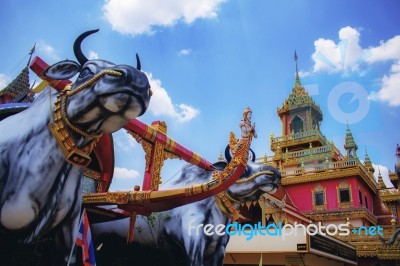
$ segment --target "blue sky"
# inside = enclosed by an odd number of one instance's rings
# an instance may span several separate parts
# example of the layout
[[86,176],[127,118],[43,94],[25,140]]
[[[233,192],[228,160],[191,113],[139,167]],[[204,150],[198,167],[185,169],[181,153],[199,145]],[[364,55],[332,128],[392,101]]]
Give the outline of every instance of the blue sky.
[[[88,57],[105,59],[117,63],[135,64],[134,56],[137,51],[140,55],[143,69],[149,76],[154,93],[149,110],[140,119],[149,124],[155,120],[165,120],[168,125],[168,135],[186,147],[195,151],[210,161],[216,160],[221,149],[225,147],[231,130],[239,134],[238,124],[244,107],[251,106],[254,120],[259,137],[253,141],[252,147],[258,156],[271,155],[269,140],[270,133],[281,136],[281,124],[276,111],[288,96],[294,84],[295,66],[293,56],[297,49],[301,81],[323,111],[322,131],[344,153],[343,145],[347,121],[359,147],[358,154],[363,161],[366,148],[374,164],[379,165],[384,176],[387,169],[394,171],[395,147],[399,141],[400,79],[400,4],[397,0],[374,1],[292,1],[198,0],[194,1],[162,0],[52,1],[48,0],[34,1],[2,0],[0,10],[2,39],[0,43],[0,88],[4,87],[25,65],[30,48],[37,42],[36,54],[50,64],[66,58],[73,59],[72,42],[83,31],[100,27],[100,32],[86,39],[83,48]],[[144,154],[140,146],[129,138],[124,131],[114,134],[116,153],[116,169],[112,189],[131,189],[136,184],[141,185],[144,165]],[[170,178],[183,166],[181,161],[167,161],[163,173],[164,181]],[[32,74],[31,81],[38,79]]]

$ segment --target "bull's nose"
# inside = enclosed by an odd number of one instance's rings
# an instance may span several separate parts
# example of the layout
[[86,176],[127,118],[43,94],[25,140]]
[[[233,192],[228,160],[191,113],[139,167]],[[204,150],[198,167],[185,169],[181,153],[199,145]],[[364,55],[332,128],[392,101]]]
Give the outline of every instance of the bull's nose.
[[121,84],[130,86],[134,86],[137,90],[147,89],[150,87],[149,84],[148,80],[145,74],[137,69],[127,65],[117,65],[112,68],[113,71],[117,71],[123,75],[116,77],[118,79],[118,83]]
[[118,69],[112,68],[114,69],[108,69],[107,72],[107,76],[110,80],[111,79],[125,80],[127,75],[127,71],[126,71],[122,69]]

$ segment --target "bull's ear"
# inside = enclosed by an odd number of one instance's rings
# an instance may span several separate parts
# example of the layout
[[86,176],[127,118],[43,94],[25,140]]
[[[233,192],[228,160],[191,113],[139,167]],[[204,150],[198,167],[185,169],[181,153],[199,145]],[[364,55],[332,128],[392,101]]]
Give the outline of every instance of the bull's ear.
[[61,80],[66,80],[71,78],[76,75],[79,71],[81,67],[79,64],[73,61],[69,60],[65,60],[54,64],[53,65],[48,67],[44,72],[44,76],[52,79]]

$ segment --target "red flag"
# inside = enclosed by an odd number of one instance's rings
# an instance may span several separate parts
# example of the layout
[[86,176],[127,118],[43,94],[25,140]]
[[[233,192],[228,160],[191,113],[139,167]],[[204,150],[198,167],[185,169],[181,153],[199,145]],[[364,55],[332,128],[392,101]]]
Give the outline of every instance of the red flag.
[[94,245],[91,235],[89,223],[87,215],[85,210],[84,210],[81,218],[79,227],[78,236],[76,240],[76,245],[82,247],[82,255],[83,265],[86,266],[96,266],[95,258]]

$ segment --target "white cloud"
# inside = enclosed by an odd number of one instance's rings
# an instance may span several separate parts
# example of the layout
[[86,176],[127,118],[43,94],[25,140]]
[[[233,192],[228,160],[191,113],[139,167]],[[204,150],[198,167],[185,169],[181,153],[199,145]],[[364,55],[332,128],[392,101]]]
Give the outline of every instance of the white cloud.
[[114,170],[114,178],[117,179],[134,179],[139,177],[140,175],[138,171],[131,169],[124,168],[120,167],[115,167]]
[[89,52],[88,59],[91,60],[95,59],[99,59],[99,57],[98,53],[95,52],[91,50]]
[[381,89],[377,92],[373,92],[370,96],[370,100],[379,100],[384,102],[388,102],[390,106],[400,106],[400,60],[392,65],[389,75],[385,75],[381,80]]
[[382,178],[387,188],[388,187],[393,187],[393,185],[390,180],[389,177],[389,171],[387,167],[382,165],[378,165],[372,164],[375,170],[374,174],[376,182],[377,180],[378,182],[378,178],[379,172],[380,171]]
[[191,49],[183,49],[179,51],[178,54],[180,56],[187,56],[191,54],[192,53]]
[[127,148],[132,148],[136,147],[137,142],[133,137],[133,136],[127,133],[126,134],[128,141],[129,147]]
[[53,61],[58,61],[60,60],[60,56],[59,56],[57,51],[50,45],[45,42],[46,41],[40,40],[36,45],[36,50],[43,56],[48,58]]
[[[128,152],[132,150],[132,148],[135,148],[137,143],[135,139],[124,129],[120,129],[119,131],[113,134],[114,145],[119,149],[124,150],[122,151]],[[128,146],[127,144],[128,142]]]
[[198,115],[200,111],[193,107],[183,103],[179,104],[173,104],[172,100],[165,89],[161,85],[161,81],[157,79],[154,79],[151,73],[146,73],[149,79],[150,85],[153,93],[148,110],[155,116],[166,116],[176,120],[177,122],[182,123],[190,121]]
[[1,90],[7,86],[12,80],[10,77],[4,74],[1,74],[0,72],[0,90]]
[[400,35],[398,35],[394,37],[385,42],[381,41],[379,46],[377,47],[370,47],[369,52],[370,56],[365,59],[369,63],[391,60],[399,60],[400,58]]
[[146,33],[151,34],[155,32],[154,26],[171,26],[180,21],[184,21],[187,25],[200,18],[216,18],[219,5],[226,0],[190,0],[186,1],[176,0],[167,0],[163,1],[153,0],[142,1],[138,0],[133,0],[129,1],[123,0],[107,0],[103,7],[103,10],[106,20],[111,24],[113,29],[121,33],[134,35]]
[[365,74],[365,66],[368,64],[371,68],[375,63],[388,61],[392,64],[389,73],[378,79],[380,83],[380,87],[378,91],[374,91],[370,93],[369,98],[371,100],[386,102],[391,106],[400,106],[400,34],[386,41],[381,41],[379,45],[375,47],[362,48],[360,44],[360,32],[356,29],[348,26],[339,30],[339,43],[329,39],[320,38],[314,42],[315,50],[312,56],[314,62],[313,73],[319,72],[338,73],[346,73],[355,72],[362,76]]
[[347,26],[339,30],[339,42],[336,44],[334,40],[320,38],[314,42],[315,52],[311,55],[314,62],[313,71],[316,72],[322,71],[333,72],[349,72],[358,71],[360,62],[365,52],[361,47],[359,43],[360,38],[360,34],[357,29]]

